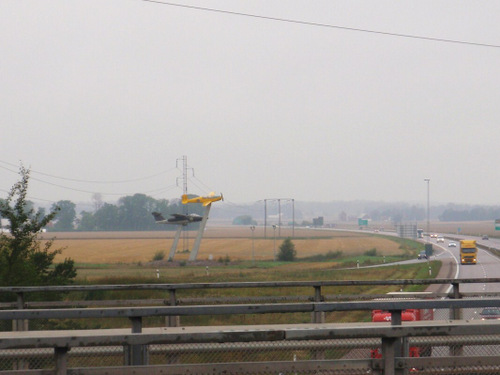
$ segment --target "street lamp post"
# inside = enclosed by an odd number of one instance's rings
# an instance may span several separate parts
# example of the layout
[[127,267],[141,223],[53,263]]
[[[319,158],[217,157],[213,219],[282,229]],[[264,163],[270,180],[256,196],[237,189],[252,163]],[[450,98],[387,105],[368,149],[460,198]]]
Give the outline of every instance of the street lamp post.
[[430,242],[430,198],[430,180],[431,179],[427,178],[423,180],[426,182],[427,182],[427,222],[426,226],[427,238],[427,242]]
[[275,262],[276,260],[276,225],[272,225],[274,231],[274,235],[273,252],[273,256]]
[[281,230],[281,199],[276,200],[278,201],[278,227],[279,235],[281,236],[280,232]]
[[255,263],[254,248],[254,236],[255,226],[251,225],[253,226],[250,226],[250,230],[252,231],[252,263]]

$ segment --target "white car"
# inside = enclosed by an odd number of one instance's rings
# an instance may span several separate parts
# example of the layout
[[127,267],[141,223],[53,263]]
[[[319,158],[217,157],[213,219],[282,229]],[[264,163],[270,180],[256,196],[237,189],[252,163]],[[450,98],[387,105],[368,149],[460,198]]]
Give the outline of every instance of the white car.
[[444,237],[437,237],[437,243],[444,243]]
[[456,247],[457,246],[455,242],[449,242],[448,247]]

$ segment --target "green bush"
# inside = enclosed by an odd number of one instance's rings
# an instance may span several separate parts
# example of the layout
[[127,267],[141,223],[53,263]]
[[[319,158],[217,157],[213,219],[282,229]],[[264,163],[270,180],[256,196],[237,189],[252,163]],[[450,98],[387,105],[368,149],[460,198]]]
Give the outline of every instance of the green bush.
[[369,256],[374,257],[379,255],[376,248],[373,248],[369,250],[364,253],[365,256]]
[[218,262],[224,264],[224,265],[228,265],[230,262],[231,261],[229,255],[225,254],[227,255],[223,258],[223,257],[218,258]]
[[[0,286],[13,286],[28,285],[32,286],[45,285],[65,285],[73,283],[77,273],[73,260],[67,258],[61,263],[55,263],[55,258],[63,249],[52,250],[54,238],[46,241],[39,237],[39,232],[57,217],[61,210],[59,206],[54,204],[50,213],[46,214],[43,210],[34,211],[31,201],[27,201],[29,177],[30,170],[20,166],[20,179],[10,190],[5,199],[0,199],[0,217],[10,220],[6,232],[2,231],[0,235]],[[53,298],[59,298],[55,294]]]
[[340,250],[336,251],[335,252],[330,250],[325,256],[326,259],[336,259],[340,258],[343,254],[344,253]]
[[157,251],[154,255],[152,260],[155,261],[159,261],[163,260],[165,256],[165,252],[161,250]]
[[279,261],[294,261],[296,258],[296,253],[295,246],[289,237],[283,241],[279,248],[279,252],[277,257]]
[[333,251],[329,250],[326,254],[320,254],[309,256],[310,257],[301,258],[302,260],[312,262],[319,262],[326,261],[334,259],[338,259],[342,257],[343,253],[343,252],[339,250],[337,251]]

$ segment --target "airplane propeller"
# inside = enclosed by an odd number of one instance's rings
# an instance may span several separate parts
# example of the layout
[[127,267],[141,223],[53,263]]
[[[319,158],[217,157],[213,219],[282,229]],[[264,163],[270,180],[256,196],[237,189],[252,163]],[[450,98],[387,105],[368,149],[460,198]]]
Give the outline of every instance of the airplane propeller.
[[[213,191],[209,193],[208,196],[208,197],[212,197],[216,196],[216,193]],[[222,193],[220,193],[221,200],[224,201],[224,198]]]

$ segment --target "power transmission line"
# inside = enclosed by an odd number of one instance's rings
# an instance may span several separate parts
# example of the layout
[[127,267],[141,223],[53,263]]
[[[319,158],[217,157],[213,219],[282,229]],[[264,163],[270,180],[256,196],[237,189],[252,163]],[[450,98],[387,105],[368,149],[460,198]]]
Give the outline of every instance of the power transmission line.
[[211,8],[189,5],[178,4],[174,3],[156,0],[137,0],[139,1],[169,6],[223,14],[261,19],[280,22],[297,24],[309,26],[328,28],[349,31],[367,33],[404,38],[414,39],[437,42],[458,44],[482,47],[500,48],[500,45],[491,44],[485,43],[473,42],[462,40],[423,36],[400,33],[388,32],[366,29],[314,22],[275,17],[225,10],[221,9]]
[[[176,169],[174,168],[169,169],[154,175],[132,179],[117,181],[119,180],[112,181],[82,180],[58,176],[53,175],[42,172],[29,169],[31,173],[66,181],[82,183],[105,184],[113,184],[131,182],[139,181],[153,178]],[[57,187],[63,189],[83,193],[87,193],[91,194],[95,193],[95,190],[82,189],[73,187],[66,186],[59,184],[47,181],[46,180],[30,176],[30,179],[37,182]],[[144,194],[148,194],[169,191],[177,187],[176,185],[169,185],[169,186],[157,188],[142,192]],[[110,196],[124,196],[136,194],[138,192],[126,192],[118,193],[102,192],[102,194]],[[4,166],[0,165],[0,169],[6,170],[14,174],[18,174],[18,171],[13,170]],[[18,166],[15,164],[0,160],[0,163],[16,167]],[[36,200],[52,202],[54,200],[49,200],[40,198],[36,198]]]
[[[179,170],[175,167],[155,174],[147,176],[124,180],[110,180],[106,181],[100,180],[84,180],[58,176],[42,172],[29,169],[31,173],[43,176],[71,182],[94,184],[115,184],[133,182],[150,179],[165,174],[174,170]],[[101,194],[109,196],[128,196],[139,193],[141,194],[156,195],[179,188],[178,184],[171,184],[171,185],[154,188],[146,191],[134,192],[123,192],[119,193],[113,192],[101,192]],[[81,188],[77,188],[63,185],[35,177],[30,176],[30,179],[34,181],[67,190],[83,193],[93,194],[97,191]],[[18,167],[18,165],[2,160],[0,160],[0,168],[17,175],[20,172],[4,166],[2,164],[14,167]],[[186,162],[184,174],[185,191],[187,192],[187,180],[188,182],[187,170],[192,168],[188,167]],[[40,201],[55,202],[51,200],[40,198],[29,197]],[[196,178],[198,182],[206,186],[202,181]],[[7,190],[0,189],[0,190],[8,194]],[[199,185],[195,184],[195,185],[202,190]]]
[[[30,172],[49,177],[62,180],[74,182],[87,183],[101,184],[122,183],[136,182],[138,181],[150,179],[170,172],[176,168],[172,168],[168,170],[165,170],[156,174],[132,179],[124,180],[107,180],[109,181],[101,180],[86,180],[70,178],[53,175],[38,171],[34,170],[30,168]],[[0,162],[8,165],[16,167],[18,165],[4,161],[0,160]],[[17,173],[16,171],[13,171],[5,167],[0,166],[2,168],[12,172]]]

